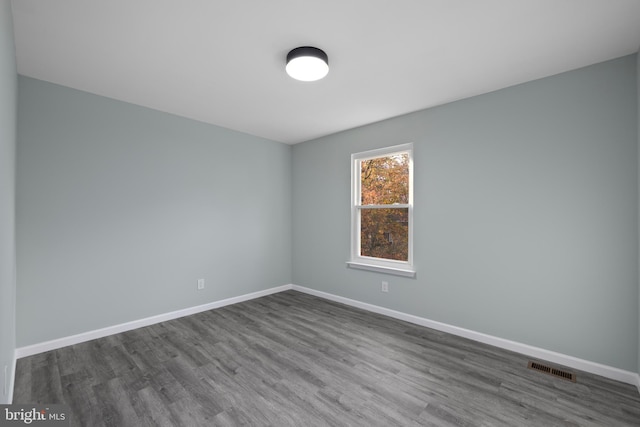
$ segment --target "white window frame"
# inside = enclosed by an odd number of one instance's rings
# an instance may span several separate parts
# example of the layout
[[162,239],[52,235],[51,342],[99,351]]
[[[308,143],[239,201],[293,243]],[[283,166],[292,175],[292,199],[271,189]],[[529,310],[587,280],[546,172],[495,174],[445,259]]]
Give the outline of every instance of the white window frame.
[[[360,269],[408,277],[415,277],[416,273],[413,263],[413,190],[414,186],[413,179],[413,143],[409,143],[351,154],[351,255],[347,265],[351,268]],[[409,191],[407,204],[379,205],[367,205],[366,209],[386,208],[390,207],[397,208],[408,208],[408,261],[392,260],[361,255],[360,228],[360,213],[363,208],[361,204],[361,161],[403,153],[408,153],[409,161]]]

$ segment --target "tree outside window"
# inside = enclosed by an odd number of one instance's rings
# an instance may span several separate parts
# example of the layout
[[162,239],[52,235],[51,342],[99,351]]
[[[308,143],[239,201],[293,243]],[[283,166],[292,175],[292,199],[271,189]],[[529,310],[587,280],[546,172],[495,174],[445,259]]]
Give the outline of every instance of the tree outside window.
[[352,250],[350,266],[357,268],[373,269],[377,271],[389,271],[413,276],[415,272],[412,266],[412,219],[413,205],[412,188],[413,148],[411,143],[403,145],[379,149],[352,155]]
[[408,247],[409,209],[405,207],[397,207],[393,205],[407,205],[409,201],[409,157],[407,153],[389,155],[361,161],[360,183],[361,187],[360,232],[360,255],[365,256],[395,260],[408,261]]

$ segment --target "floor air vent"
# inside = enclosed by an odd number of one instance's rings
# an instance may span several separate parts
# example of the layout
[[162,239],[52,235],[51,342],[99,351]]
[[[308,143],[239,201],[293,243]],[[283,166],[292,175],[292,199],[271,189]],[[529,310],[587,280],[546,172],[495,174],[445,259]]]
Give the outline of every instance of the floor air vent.
[[576,377],[575,373],[570,372],[559,369],[537,362],[529,361],[528,368],[542,372],[551,375],[574,382],[576,382]]

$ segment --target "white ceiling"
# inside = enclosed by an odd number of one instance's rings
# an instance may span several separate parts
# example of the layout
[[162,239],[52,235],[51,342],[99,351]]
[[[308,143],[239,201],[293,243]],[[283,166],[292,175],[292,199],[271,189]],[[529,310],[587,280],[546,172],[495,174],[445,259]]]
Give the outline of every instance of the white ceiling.
[[[421,109],[480,94],[636,52],[640,45],[640,0],[215,0],[12,0],[18,69],[21,74],[286,143],[300,142]],[[284,70],[287,51],[304,44],[319,47],[329,55],[330,74],[319,82],[304,83],[290,79]]]

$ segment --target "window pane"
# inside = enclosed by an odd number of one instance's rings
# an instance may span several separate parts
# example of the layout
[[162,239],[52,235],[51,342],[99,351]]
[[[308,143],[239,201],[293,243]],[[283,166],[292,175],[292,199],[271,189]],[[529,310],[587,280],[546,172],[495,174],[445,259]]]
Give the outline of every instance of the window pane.
[[406,204],[409,202],[409,157],[407,153],[400,154],[366,160],[361,161],[361,205],[382,204],[391,204],[395,203]]
[[361,245],[360,250],[361,256],[365,256],[395,260],[408,261],[408,208],[386,208],[382,209],[360,209],[361,218]]

